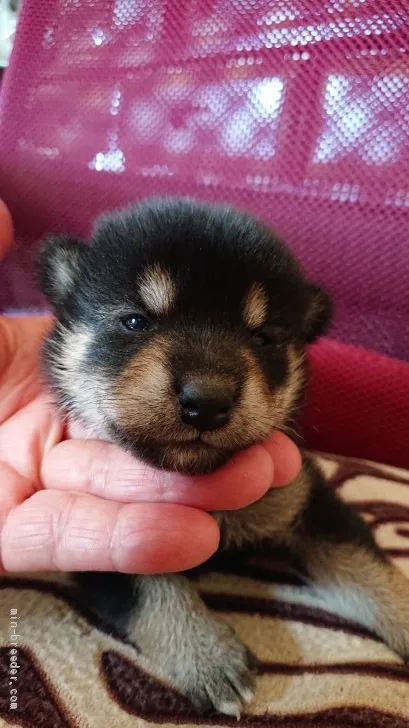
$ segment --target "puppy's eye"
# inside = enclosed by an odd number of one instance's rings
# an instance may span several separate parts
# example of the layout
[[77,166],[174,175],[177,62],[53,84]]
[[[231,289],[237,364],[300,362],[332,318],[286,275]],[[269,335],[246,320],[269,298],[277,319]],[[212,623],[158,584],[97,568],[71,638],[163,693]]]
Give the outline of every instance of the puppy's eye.
[[129,331],[138,332],[145,332],[149,331],[152,327],[152,323],[144,316],[140,314],[134,314],[122,319],[121,322],[122,326]]
[[265,329],[257,330],[253,335],[253,339],[257,344],[265,347],[271,345],[273,342],[273,337],[269,331]]

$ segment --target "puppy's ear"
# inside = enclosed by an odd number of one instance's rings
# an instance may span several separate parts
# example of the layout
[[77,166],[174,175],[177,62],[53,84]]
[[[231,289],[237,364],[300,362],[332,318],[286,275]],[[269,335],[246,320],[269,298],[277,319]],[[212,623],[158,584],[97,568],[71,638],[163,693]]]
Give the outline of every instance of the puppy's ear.
[[331,319],[333,310],[332,302],[328,294],[315,284],[307,284],[307,305],[304,317],[304,332],[308,343],[313,342],[326,331]]
[[87,246],[78,239],[67,236],[52,236],[41,243],[37,259],[39,284],[42,291],[57,312],[62,309],[67,298],[73,290],[84,260],[88,252]]

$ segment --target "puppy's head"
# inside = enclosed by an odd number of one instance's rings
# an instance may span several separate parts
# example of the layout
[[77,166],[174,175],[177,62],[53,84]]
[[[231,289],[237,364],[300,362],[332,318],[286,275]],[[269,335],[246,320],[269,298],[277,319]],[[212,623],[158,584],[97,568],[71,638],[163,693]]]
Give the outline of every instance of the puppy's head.
[[214,207],[183,200],[152,200],[99,220],[88,245],[71,238],[52,238],[43,245],[40,256],[41,287],[56,311],[56,325],[44,349],[46,373],[63,411],[80,420],[98,436],[109,437],[156,466],[188,472],[206,472],[219,466],[233,453],[265,438],[273,428],[285,429],[297,408],[304,381],[303,353],[306,345],[321,333],[329,317],[329,301],[319,288],[306,282],[292,255],[270,232],[252,218],[227,207]]

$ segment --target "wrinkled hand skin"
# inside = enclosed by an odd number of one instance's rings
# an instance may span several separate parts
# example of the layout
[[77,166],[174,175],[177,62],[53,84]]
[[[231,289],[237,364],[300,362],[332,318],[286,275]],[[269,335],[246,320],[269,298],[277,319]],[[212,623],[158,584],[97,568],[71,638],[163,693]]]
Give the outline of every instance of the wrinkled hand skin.
[[[292,480],[300,470],[300,455],[294,444],[279,432],[266,442],[240,454],[217,472],[206,476],[190,477],[157,471],[123,452],[111,443],[85,439],[73,428],[68,436],[42,387],[39,365],[41,343],[51,324],[50,317],[4,317],[0,319],[0,530],[0,569],[8,571],[52,571],[112,570],[131,573],[165,573],[189,569],[207,560],[219,546],[219,529],[214,519],[206,511],[242,508],[260,498],[272,486],[281,486]],[[13,229],[10,213],[0,200],[0,257],[4,256],[12,243]]]

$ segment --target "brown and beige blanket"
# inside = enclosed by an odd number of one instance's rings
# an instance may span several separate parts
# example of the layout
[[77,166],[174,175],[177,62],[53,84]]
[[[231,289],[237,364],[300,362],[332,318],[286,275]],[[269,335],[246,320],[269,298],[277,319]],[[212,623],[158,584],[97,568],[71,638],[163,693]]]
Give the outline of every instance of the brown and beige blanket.
[[[244,726],[279,728],[342,727],[359,728],[409,728],[409,668],[372,634],[358,625],[327,611],[305,582],[285,565],[251,561],[238,573],[219,573],[201,576],[201,589],[208,606],[232,624],[263,663],[254,704],[242,715],[241,722]],[[24,579],[4,578],[0,592],[0,726],[14,725],[31,728],[139,728],[148,724],[195,726],[237,725],[235,720],[215,715],[205,720],[198,718],[184,699],[149,674],[149,655],[140,654],[136,647],[105,631],[78,607],[69,586],[47,584],[45,578],[31,575]],[[382,546],[409,577],[409,472],[359,461],[319,457],[331,488],[335,488],[365,516]],[[10,710],[10,632],[15,621],[18,626],[16,642],[19,669],[15,683],[17,708]]]

